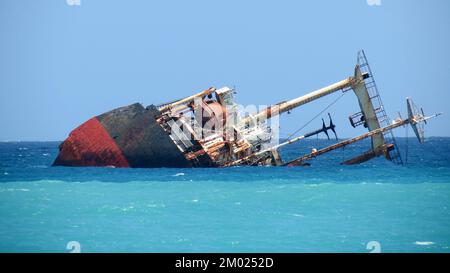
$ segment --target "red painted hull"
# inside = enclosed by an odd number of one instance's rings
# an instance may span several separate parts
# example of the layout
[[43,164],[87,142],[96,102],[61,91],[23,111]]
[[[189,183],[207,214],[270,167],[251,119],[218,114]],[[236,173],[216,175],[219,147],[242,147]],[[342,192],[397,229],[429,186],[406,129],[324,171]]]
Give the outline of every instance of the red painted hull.
[[129,167],[129,163],[109,134],[96,117],[94,117],[75,129],[64,142],[60,145],[60,153],[54,163],[65,163],[62,165],[71,166],[104,166]]
[[69,136],[60,146],[60,152],[52,166],[107,166],[141,168],[166,167],[209,167],[214,165],[208,157],[199,158],[194,162],[187,160],[183,154],[156,120],[160,113],[154,106],[144,107],[140,104],[134,104],[113,110],[90,119],[71,132]]

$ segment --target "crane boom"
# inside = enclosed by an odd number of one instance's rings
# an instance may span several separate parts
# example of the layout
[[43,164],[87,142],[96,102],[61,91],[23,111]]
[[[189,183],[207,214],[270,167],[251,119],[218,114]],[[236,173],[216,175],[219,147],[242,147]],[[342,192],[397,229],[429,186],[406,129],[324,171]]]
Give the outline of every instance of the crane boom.
[[253,122],[259,123],[276,116],[305,104],[343,89],[350,87],[356,83],[357,79],[353,76],[328,86],[291,100],[283,102],[270,106],[253,116],[249,116],[242,120],[242,123],[246,125],[250,124]]

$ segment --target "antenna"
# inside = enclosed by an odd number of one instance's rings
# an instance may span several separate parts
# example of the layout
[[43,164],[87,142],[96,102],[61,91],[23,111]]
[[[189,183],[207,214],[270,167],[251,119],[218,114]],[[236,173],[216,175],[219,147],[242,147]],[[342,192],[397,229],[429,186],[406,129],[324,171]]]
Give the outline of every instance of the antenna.
[[303,136],[306,138],[323,133],[327,136],[328,140],[330,140],[330,136],[329,135],[328,130],[331,130],[334,134],[337,141],[338,139],[335,128],[336,128],[336,126],[333,122],[330,113],[328,113],[329,121],[329,126],[326,126],[324,119],[322,117],[322,128],[306,134]]
[[424,113],[422,109],[417,107],[414,103],[411,98],[407,97],[406,100],[407,100],[407,104],[408,118],[410,120],[410,124],[417,138],[420,143],[424,143],[424,126],[426,123],[426,121]]
[[336,127],[332,120],[330,113],[328,113],[328,115],[330,123],[328,128],[334,133],[336,140],[337,141],[338,141],[338,137],[336,131],[335,132],[335,127]]

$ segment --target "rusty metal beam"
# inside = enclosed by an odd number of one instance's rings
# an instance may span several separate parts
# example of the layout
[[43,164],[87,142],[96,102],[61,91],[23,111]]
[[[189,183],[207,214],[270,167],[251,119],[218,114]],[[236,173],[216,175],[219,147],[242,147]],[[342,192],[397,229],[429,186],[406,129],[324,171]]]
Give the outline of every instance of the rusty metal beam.
[[359,136],[349,139],[316,151],[310,153],[289,162],[284,164],[286,166],[294,166],[299,164],[306,160],[308,160],[318,156],[354,143],[375,135],[380,134],[386,131],[402,126],[411,122],[410,119],[401,120],[403,119],[398,119],[392,124],[388,126],[374,130]]
[[307,94],[289,101],[279,103],[275,105],[269,107],[261,111],[253,116],[249,116],[242,120],[242,124],[246,125],[251,124],[255,122],[257,123],[262,122],[268,119],[303,105],[340,90],[350,87],[355,84],[356,84],[357,80],[353,77],[349,77],[349,78],[320,89]]

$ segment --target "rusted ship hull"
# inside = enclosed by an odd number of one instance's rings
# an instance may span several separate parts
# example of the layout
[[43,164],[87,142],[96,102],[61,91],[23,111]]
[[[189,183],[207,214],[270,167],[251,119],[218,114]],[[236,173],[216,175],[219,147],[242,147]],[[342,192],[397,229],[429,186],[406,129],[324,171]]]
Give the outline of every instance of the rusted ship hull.
[[162,115],[154,105],[144,108],[140,103],[118,108],[90,119],[71,132],[69,136],[60,146],[60,152],[52,166],[107,166],[141,168],[170,167],[177,167],[182,168],[199,166],[206,167],[214,165],[208,157],[201,157],[195,163],[187,160],[169,136],[156,121],[155,117]]

